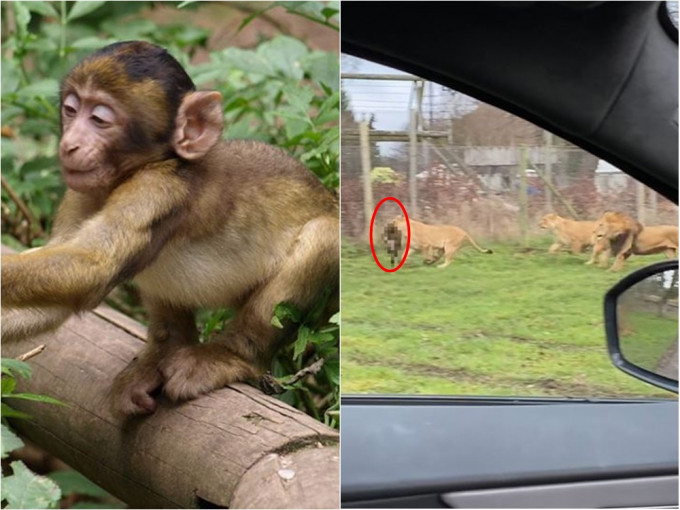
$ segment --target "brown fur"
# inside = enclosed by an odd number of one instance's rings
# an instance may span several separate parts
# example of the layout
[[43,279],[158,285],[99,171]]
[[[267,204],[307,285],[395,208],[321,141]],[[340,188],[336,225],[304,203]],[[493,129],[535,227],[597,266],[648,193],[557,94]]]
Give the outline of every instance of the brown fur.
[[608,258],[610,253],[615,254],[615,260],[613,264],[610,268],[610,271],[615,271],[622,268],[626,259],[633,253],[633,249],[635,238],[643,231],[643,225],[636,220],[623,213],[612,211],[606,211],[598,221],[594,233],[595,246],[592,259],[595,257],[595,249],[601,250],[602,254]]
[[554,213],[548,213],[539,221],[539,228],[552,230],[555,235],[556,239],[549,249],[549,253],[554,253],[565,247],[569,247],[574,255],[582,252],[584,248],[593,244],[592,234],[596,226],[596,221],[577,221],[564,218]]
[[[659,226],[645,226],[635,238],[633,244],[630,254],[639,255],[647,255],[660,253],[664,253],[667,258],[676,258],[678,254],[678,226],[661,225]],[[603,236],[595,243],[593,251],[593,259],[599,257],[601,266],[606,267],[609,258],[613,251],[620,252],[620,246],[611,243],[607,237]],[[621,240],[615,240],[620,244]]]
[[[291,332],[291,325],[281,330],[270,325],[275,305],[285,301],[307,312],[329,287],[333,292],[326,315],[338,309],[339,229],[337,202],[305,167],[279,149],[254,141],[217,142],[223,129],[218,93],[186,91],[163,152],[183,155],[156,160],[158,148],[128,147],[133,164],[110,165],[109,154],[127,142],[125,130],[133,118],[145,115],[145,110],[108,90],[92,89],[91,82],[112,79],[106,58],[86,60],[88,72],[70,74],[63,94],[72,94],[86,113],[70,111],[64,127],[60,154],[63,166],[94,165],[94,175],[70,177],[79,190],[68,189],[56,219],[53,237],[46,247],[21,254],[2,257],[2,341],[15,340],[54,329],[72,314],[95,307],[115,285],[134,277],[150,315],[148,347],[117,377],[111,393],[115,410],[128,414],[151,412],[156,407],[152,393],[160,387],[173,400],[188,399],[236,381],[250,379],[268,369],[274,353]],[[193,310],[204,307],[234,307],[239,311],[225,332],[210,344],[199,344]],[[91,93],[109,96],[117,116],[108,130],[98,131],[87,111]],[[130,81],[130,96],[148,88],[148,80]],[[90,147],[86,160],[79,152]]]
[[[491,250],[482,248],[461,228],[449,225],[430,225],[410,219],[411,239],[409,251],[407,258],[415,251],[419,251],[425,262],[430,264],[436,262],[444,255],[445,261],[437,267],[444,268],[451,263],[456,252],[467,242],[483,253],[492,253]],[[390,222],[406,236],[407,232],[406,221],[402,214]]]

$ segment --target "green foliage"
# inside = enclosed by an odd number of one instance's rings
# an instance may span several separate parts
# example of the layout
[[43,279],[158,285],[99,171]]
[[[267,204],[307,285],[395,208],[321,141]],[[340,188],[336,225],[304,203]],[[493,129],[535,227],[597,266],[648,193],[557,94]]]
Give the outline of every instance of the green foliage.
[[[339,32],[339,27],[336,19],[340,11],[339,7],[340,3],[336,1],[332,2],[294,1],[276,1],[268,5],[264,8],[247,17],[240,25],[239,30],[243,29],[246,26],[254,19],[269,10],[280,6],[285,8],[289,12],[329,27]],[[186,5],[191,2],[185,2],[181,5]]]
[[3,476],[2,481],[1,496],[4,503],[3,508],[40,509],[47,508],[57,508],[61,497],[61,492],[58,486],[51,480],[45,477],[36,475],[32,472],[20,461],[15,461],[10,464],[13,474],[9,476]]
[[[230,48],[208,51],[209,31],[179,23],[160,25],[137,15],[139,10],[156,4],[149,2],[101,2],[88,0],[76,2],[2,2],[4,44],[2,48],[2,169],[7,185],[25,203],[33,218],[26,219],[3,185],[3,232],[12,234],[26,245],[33,246],[44,244],[43,230],[48,232],[64,187],[60,178],[57,154],[59,127],[58,96],[59,81],[70,68],[91,52],[107,44],[121,40],[142,39],[162,45],[182,63],[199,88],[214,88],[224,96],[225,137],[261,140],[284,148],[305,163],[329,189],[336,190],[339,184],[339,129],[338,125],[339,91],[339,66],[337,54],[312,50],[302,41],[281,34],[251,49]],[[265,8],[282,7],[293,13],[331,27],[338,13],[338,2],[277,2]],[[207,62],[194,65],[189,62],[198,49],[207,53]]]
[[[338,428],[339,424],[339,387],[340,383],[339,346],[339,313],[324,322],[322,317],[330,297],[330,291],[327,291],[310,312],[304,315],[298,308],[288,303],[280,303],[275,308],[271,323],[275,326],[282,329],[291,324],[297,325],[297,336],[294,342],[287,348],[287,352],[277,358],[274,374],[279,384],[287,391],[280,397],[285,401],[304,410],[318,419],[322,419],[327,425]],[[314,378],[313,382],[304,377],[298,380],[294,375],[305,369],[309,370],[320,361],[323,363],[319,371],[313,370]]]
[[[57,508],[61,497],[61,492],[59,488],[54,482],[43,476],[39,476],[32,472],[20,461],[15,461],[10,463],[12,474],[8,476],[2,475],[2,490],[1,497],[3,504],[3,508]],[[31,373],[30,366],[17,360],[3,358],[1,362],[2,370],[2,406],[1,443],[0,447],[2,459],[6,459],[11,451],[21,448],[24,444],[18,436],[10,430],[6,422],[7,418],[30,419],[30,416],[12,408],[4,402],[6,398],[24,399],[57,404],[61,402],[49,397],[25,393],[15,393],[16,381],[16,376],[27,378]]]

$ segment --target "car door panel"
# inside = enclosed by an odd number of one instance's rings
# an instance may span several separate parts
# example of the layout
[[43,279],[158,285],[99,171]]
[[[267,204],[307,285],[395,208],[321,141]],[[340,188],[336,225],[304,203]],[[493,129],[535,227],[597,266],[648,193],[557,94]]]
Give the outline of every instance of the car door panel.
[[[678,405],[676,401],[594,402],[545,399],[521,402],[516,399],[485,400],[444,398],[423,403],[414,398],[401,398],[392,402],[387,399],[343,397],[342,481],[344,506],[363,505],[375,499],[394,507],[393,498],[436,498],[445,493],[450,502],[485,502],[501,493],[469,493],[481,489],[535,488],[549,484],[566,484],[627,479],[647,479],[677,476],[678,454]],[[578,486],[568,485],[555,492],[532,495],[557,494],[574,493]],[[591,486],[590,493],[603,493],[605,486]],[[649,504],[670,504],[661,497],[656,502],[650,499]],[[522,501],[521,492],[512,492],[512,496]],[[640,429],[650,432],[641,436]]]

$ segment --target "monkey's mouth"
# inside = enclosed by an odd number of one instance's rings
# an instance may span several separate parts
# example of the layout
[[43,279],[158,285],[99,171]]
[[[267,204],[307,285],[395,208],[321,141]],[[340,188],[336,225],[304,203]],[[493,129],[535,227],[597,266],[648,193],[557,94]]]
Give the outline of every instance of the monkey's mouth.
[[64,173],[71,175],[84,174],[92,171],[94,169],[90,168],[84,168],[70,167],[62,166]]

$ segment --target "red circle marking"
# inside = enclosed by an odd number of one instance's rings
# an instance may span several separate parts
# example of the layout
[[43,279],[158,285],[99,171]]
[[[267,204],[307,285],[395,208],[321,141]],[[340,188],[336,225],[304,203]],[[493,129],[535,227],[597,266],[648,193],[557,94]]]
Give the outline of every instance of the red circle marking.
[[[370,243],[373,257],[379,268],[386,272],[394,272],[400,269],[404,263],[409,251],[411,236],[410,222],[405,207],[397,198],[391,197],[386,197],[380,201],[374,210],[370,224]],[[377,257],[375,250],[373,238],[373,229],[376,216],[378,210],[385,201],[393,201],[397,203],[403,212],[406,221],[407,229],[407,238],[406,249],[399,265],[394,268],[390,269],[385,268],[380,262]]]

